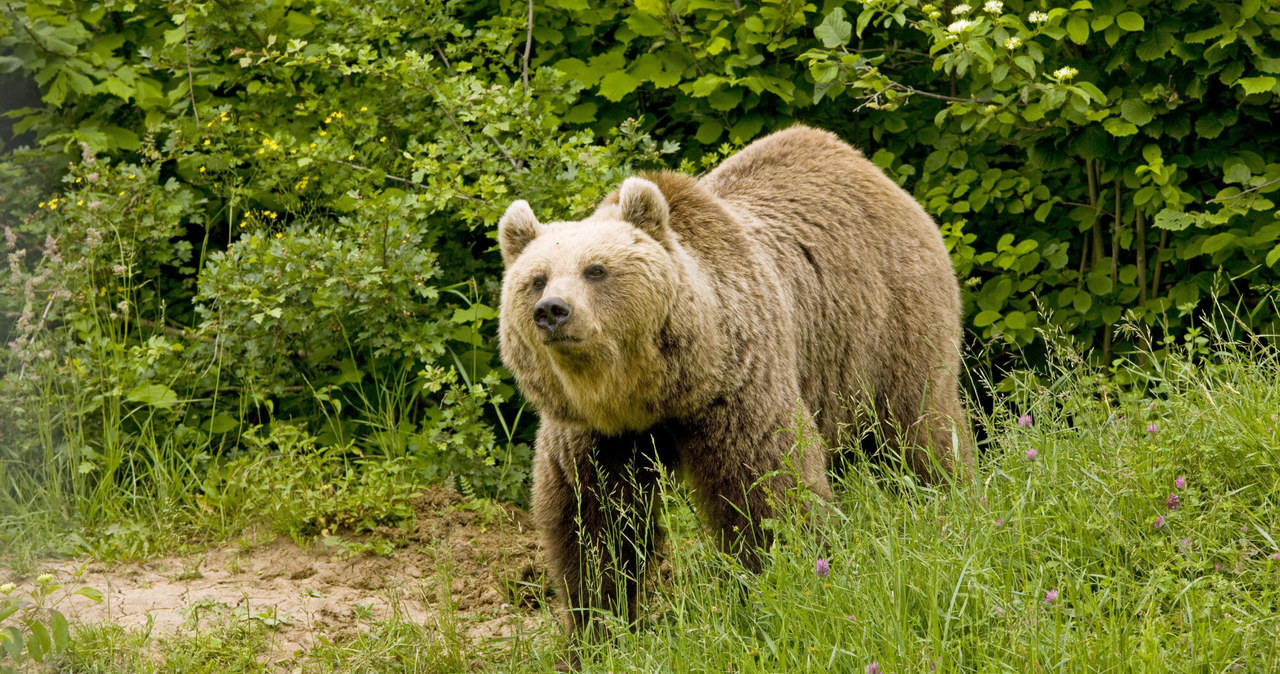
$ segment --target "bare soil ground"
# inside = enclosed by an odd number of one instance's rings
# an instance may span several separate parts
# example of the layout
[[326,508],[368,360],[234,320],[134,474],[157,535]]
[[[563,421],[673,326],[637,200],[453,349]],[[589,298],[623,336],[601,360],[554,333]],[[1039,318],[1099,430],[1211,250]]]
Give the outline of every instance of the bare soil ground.
[[[88,563],[82,579],[72,577],[81,563],[57,562],[35,572],[53,572],[61,581],[94,587],[104,594],[100,605],[75,595],[59,607],[75,623],[112,621],[128,629],[148,629],[154,637],[200,628],[200,624],[228,616],[261,621],[276,628],[275,655],[287,658],[314,645],[319,637],[349,634],[366,628],[370,622],[395,617],[426,626],[448,619],[464,637],[476,641],[509,635],[517,629],[529,629],[538,618],[535,610],[544,599],[534,532],[527,513],[515,507],[467,500],[449,488],[431,488],[415,501],[416,525],[411,531],[387,531],[363,539],[346,538],[347,545],[326,545],[322,540],[302,547],[288,538],[259,535],[250,530],[235,542],[196,554],[120,564]],[[391,556],[354,553],[362,544],[380,538],[396,545]],[[31,582],[0,567],[0,581]]]

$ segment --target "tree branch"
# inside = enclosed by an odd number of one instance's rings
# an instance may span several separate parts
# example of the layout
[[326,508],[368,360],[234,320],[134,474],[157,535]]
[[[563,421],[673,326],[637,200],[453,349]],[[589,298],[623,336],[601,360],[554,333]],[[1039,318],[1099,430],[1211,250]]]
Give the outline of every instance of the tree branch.
[[191,62],[189,35],[189,14],[185,14],[183,23],[184,31],[184,41],[186,52],[186,68],[188,76],[189,90],[188,92],[192,107],[194,120],[198,128],[200,121],[194,95],[194,83]]
[[1276,178],[1254,187],[1243,191],[1237,194],[1226,197],[1209,199],[1206,204],[1226,202],[1228,200],[1238,198],[1246,194],[1257,191],[1261,189],[1280,182],[1280,178]]
[[534,7],[533,0],[529,0],[528,5],[528,24],[522,62],[522,78],[525,96],[528,97],[530,92],[529,75],[529,66],[533,35],[533,31]]

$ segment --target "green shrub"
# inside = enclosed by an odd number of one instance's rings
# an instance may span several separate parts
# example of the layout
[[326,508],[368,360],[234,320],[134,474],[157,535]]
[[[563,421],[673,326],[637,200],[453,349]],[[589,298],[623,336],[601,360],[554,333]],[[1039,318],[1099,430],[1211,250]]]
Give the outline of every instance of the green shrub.
[[1280,16],[1257,3],[1079,1],[1063,8],[1018,0],[948,7],[907,0],[739,3],[733,0],[551,1],[527,3],[381,0],[356,6],[327,0],[240,4],[27,0],[0,12],[0,86],[34,86],[42,104],[13,110],[0,175],[10,185],[0,202],[7,265],[0,272],[0,328],[8,345],[0,387],[0,516],[107,522],[152,501],[191,513],[191,494],[214,466],[254,450],[247,429],[284,422],[305,428],[322,445],[408,462],[414,479],[452,481],[467,490],[519,500],[527,477],[531,424],[495,351],[499,267],[492,240],[495,219],[517,195],[548,218],[580,214],[635,168],[667,164],[700,171],[756,136],[799,120],[831,128],[859,145],[937,217],[965,286],[971,337],[998,367],[1042,359],[1057,334],[1107,367],[1140,347],[1149,369],[1112,371],[1124,383],[1151,376],[1171,345],[1202,330],[1224,306],[1238,332],[1277,333],[1275,304],[1259,301],[1277,285],[1280,226],[1271,198],[1280,187],[1276,49]]

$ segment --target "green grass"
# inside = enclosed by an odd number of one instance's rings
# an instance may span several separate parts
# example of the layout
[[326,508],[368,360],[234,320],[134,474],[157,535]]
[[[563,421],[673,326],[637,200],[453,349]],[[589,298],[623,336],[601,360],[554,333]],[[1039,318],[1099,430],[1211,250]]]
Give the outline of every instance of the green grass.
[[[790,512],[775,523],[776,539],[763,574],[749,575],[718,554],[678,487],[666,492],[669,578],[653,584],[644,602],[649,615],[636,627],[605,617],[608,637],[582,648],[584,670],[706,672],[861,671],[874,661],[886,672],[1063,670],[1200,672],[1280,670],[1280,408],[1280,357],[1274,349],[1205,342],[1194,355],[1172,354],[1146,385],[1120,388],[1109,382],[1140,379],[1137,369],[1102,378],[1079,365],[1012,377],[993,414],[980,420],[991,433],[976,479],[968,484],[927,490],[882,465],[855,459],[837,480],[835,508]],[[366,625],[366,631],[323,641],[290,664],[306,671],[545,671],[557,662],[565,644],[549,611],[537,611],[537,626],[503,642],[476,645],[448,620],[420,626],[396,619]],[[154,638],[101,627],[80,630],[63,662],[68,671],[262,671],[272,632],[262,625],[242,625],[178,637]],[[814,573],[817,559],[829,559],[829,577]]]

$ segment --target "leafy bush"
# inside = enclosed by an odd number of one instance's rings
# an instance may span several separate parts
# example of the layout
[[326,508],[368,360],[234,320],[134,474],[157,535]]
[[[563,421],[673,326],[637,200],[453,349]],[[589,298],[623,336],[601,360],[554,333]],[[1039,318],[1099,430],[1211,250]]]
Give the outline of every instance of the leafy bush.
[[593,87],[596,97],[581,104],[604,127],[637,109],[652,114],[660,136],[688,140],[690,156],[727,138],[735,144],[800,119],[831,128],[865,148],[876,163],[909,188],[941,224],[959,272],[969,285],[970,325],[976,336],[1018,349],[1040,342],[1037,329],[1049,324],[1074,338],[1078,346],[1095,345],[1104,364],[1119,350],[1111,326],[1126,314],[1153,328],[1178,334],[1195,324],[1215,298],[1239,305],[1244,325],[1259,332],[1277,332],[1276,314],[1256,302],[1275,284],[1280,264],[1280,226],[1271,194],[1280,189],[1280,156],[1276,156],[1280,61],[1275,60],[1280,18],[1255,1],[1229,7],[1213,2],[1076,2],[1067,8],[1017,0],[943,6],[912,0],[805,3],[667,2],[597,3],[557,0],[533,31],[548,63]]
[[[255,449],[247,430],[285,422],[308,430],[321,445],[406,462],[415,479],[450,480],[469,491],[520,500],[528,471],[530,425],[495,351],[499,263],[491,242],[496,218],[516,195],[551,217],[584,212],[634,168],[666,164],[699,171],[760,134],[802,120],[832,129],[859,145],[936,216],[965,285],[970,329],[999,365],[1042,355],[1059,333],[1106,366],[1141,346],[1153,365],[1226,306],[1238,330],[1274,334],[1280,327],[1269,294],[1280,270],[1280,227],[1272,197],[1280,187],[1277,118],[1279,16],[1252,0],[1238,6],[1194,0],[1139,4],[1083,0],[1062,8],[1018,0],[946,7],[910,0],[739,3],[732,0],[552,1],[540,3],[377,0],[357,6],[325,0],[239,4],[27,0],[0,12],[0,86],[35,87],[41,104],[13,110],[0,175],[10,186],[0,203],[8,265],[0,274],[0,330],[7,334],[0,423],[8,430],[0,460],[0,513],[107,522],[150,502],[193,513],[191,495],[212,471]],[[1134,383],[1156,372],[1117,368],[1112,376]],[[1126,318],[1139,329],[1116,333]]]
[[[245,433],[255,425],[288,420],[314,429],[323,443],[386,458],[413,456],[411,471],[420,479],[454,481],[465,490],[520,500],[528,476],[530,430],[511,401],[515,391],[495,358],[496,276],[490,228],[515,193],[547,211],[578,211],[596,203],[632,166],[656,160],[663,152],[633,121],[599,135],[565,122],[582,88],[550,68],[528,68],[507,58],[524,37],[523,17],[470,17],[457,2],[380,3],[358,9],[332,2],[230,8],[214,3],[190,5],[176,15],[164,3],[89,4],[56,1],[17,4],[0,19],[3,67],[37,82],[45,107],[14,110],[15,128],[38,146],[11,150],[0,162],[16,186],[0,203],[9,265],[0,274],[0,302],[7,339],[0,422],[18,431],[0,451],[3,498],[23,512],[59,512],[66,496],[84,524],[120,515],[145,500],[188,509],[192,490],[219,461],[256,449]],[[41,188],[46,175],[59,175],[59,189]]]

